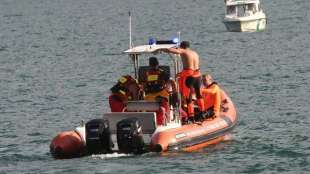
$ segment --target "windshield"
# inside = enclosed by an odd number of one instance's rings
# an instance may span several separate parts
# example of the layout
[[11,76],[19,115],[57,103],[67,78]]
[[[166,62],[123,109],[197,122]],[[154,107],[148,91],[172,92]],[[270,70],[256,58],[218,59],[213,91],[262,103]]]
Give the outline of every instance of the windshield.
[[255,4],[253,3],[249,4],[241,4],[234,6],[236,5],[228,6],[227,7],[227,15],[234,15],[238,17],[244,17],[252,15],[257,11],[255,7]]
[[233,15],[236,14],[236,10],[235,6],[227,6],[227,12],[225,12],[229,15]]
[[140,71],[143,71],[144,69],[148,69],[149,65],[149,58],[151,57],[155,57],[158,59],[159,67],[164,70],[166,71],[170,71],[168,73],[171,78],[175,79],[175,74],[176,74],[174,61],[172,59],[169,55],[170,54],[158,54],[154,55],[150,54],[146,54],[144,55],[140,55],[139,58],[139,66],[137,72],[138,70],[138,79],[140,79],[141,73]]
[[237,8],[237,13],[238,11],[237,15],[238,17],[242,17],[249,16],[255,13],[256,11],[254,4],[241,4],[243,5],[238,5]]

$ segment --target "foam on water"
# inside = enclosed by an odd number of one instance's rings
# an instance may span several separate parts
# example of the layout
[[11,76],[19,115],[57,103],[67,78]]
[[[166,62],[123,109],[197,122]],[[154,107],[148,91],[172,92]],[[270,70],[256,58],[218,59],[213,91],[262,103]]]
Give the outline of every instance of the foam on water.
[[133,156],[133,154],[129,154],[117,153],[115,152],[111,154],[101,154],[93,155],[90,157],[97,159],[108,159],[113,158],[128,157]]
[[226,134],[224,137],[224,141],[230,141],[234,139],[234,136],[230,133]]

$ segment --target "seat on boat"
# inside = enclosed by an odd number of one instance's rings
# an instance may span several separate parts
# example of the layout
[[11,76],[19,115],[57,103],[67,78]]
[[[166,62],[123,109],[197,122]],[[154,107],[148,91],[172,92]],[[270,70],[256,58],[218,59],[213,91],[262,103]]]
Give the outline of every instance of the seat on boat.
[[151,101],[145,100],[141,100],[139,101],[129,101],[126,106],[125,111],[130,112],[155,112],[156,117],[155,117],[157,126],[158,125],[162,125],[164,123],[165,117],[165,113],[166,113],[168,108],[167,103],[168,102]]
[[103,117],[103,118],[108,120],[109,124],[109,127],[112,134],[116,134],[117,132],[117,128],[116,126],[118,122],[124,119],[129,118],[138,118],[142,125],[142,132],[145,134],[153,134],[157,126],[156,119],[156,113],[154,112],[114,112],[112,113],[105,113]]
[[[146,73],[149,69],[149,66],[140,66],[138,72],[138,79],[139,83],[144,82],[146,82]],[[170,72],[170,68],[169,66],[165,66],[163,65],[158,67],[163,70],[164,70],[166,74],[168,74],[169,77],[166,79],[170,78],[171,74]]]

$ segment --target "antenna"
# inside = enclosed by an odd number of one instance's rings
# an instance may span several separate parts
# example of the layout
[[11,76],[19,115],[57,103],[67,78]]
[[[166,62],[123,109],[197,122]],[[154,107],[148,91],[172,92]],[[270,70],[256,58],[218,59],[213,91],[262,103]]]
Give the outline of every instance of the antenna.
[[181,32],[179,32],[181,31],[177,32],[178,36],[178,41],[179,39],[178,45],[179,47],[181,40]]
[[131,12],[130,11],[128,12],[129,16],[129,48],[132,48],[132,34],[131,21]]
[[[129,58],[131,58],[133,62],[134,66],[135,76],[136,80],[138,77],[138,70],[137,70],[139,66],[138,57],[136,54],[131,54],[133,55],[129,55]],[[133,48],[132,47],[132,24],[131,17],[131,13],[130,10],[128,13],[129,17],[129,49]]]

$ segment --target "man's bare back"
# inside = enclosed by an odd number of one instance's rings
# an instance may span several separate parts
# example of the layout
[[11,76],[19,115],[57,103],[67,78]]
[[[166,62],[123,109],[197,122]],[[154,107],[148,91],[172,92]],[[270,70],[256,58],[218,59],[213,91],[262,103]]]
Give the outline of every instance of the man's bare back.
[[183,66],[183,69],[187,69],[194,70],[194,71],[199,69],[199,57],[197,53],[189,48],[190,47],[184,46],[186,47],[174,48],[169,48],[165,50],[162,51],[164,51],[176,54],[179,54],[181,57],[182,62]]
[[180,55],[182,59],[183,69],[185,69],[198,70],[199,68],[199,58],[198,54],[194,51],[188,48],[187,49],[183,49],[181,54]]

